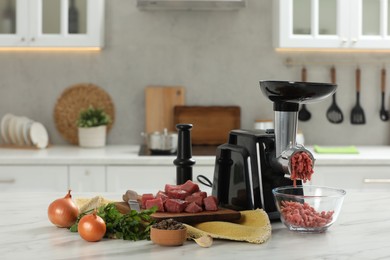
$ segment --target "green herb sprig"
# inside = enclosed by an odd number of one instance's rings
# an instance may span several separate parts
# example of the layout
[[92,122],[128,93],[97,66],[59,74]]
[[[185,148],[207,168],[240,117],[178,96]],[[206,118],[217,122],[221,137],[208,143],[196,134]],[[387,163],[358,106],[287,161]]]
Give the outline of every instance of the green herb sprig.
[[[132,209],[129,213],[123,214],[119,212],[114,203],[110,203],[106,205],[99,207],[97,211],[97,215],[101,217],[105,221],[106,225],[106,232],[104,237],[108,238],[112,238],[136,241],[141,240],[150,239],[150,228],[156,221],[150,216],[157,211],[157,207],[156,207],[138,212]],[[71,232],[78,232],[77,227],[79,222],[82,217],[93,212],[93,209],[80,214],[76,222],[70,229]]]

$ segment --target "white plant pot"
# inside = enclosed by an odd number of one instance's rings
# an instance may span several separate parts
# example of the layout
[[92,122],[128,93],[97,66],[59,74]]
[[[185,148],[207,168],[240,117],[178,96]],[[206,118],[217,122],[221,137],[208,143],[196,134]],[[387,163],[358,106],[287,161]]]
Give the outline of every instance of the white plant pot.
[[106,135],[107,127],[108,126],[104,125],[102,126],[86,128],[78,128],[78,134],[79,146],[87,148],[93,148],[104,147],[106,143]]

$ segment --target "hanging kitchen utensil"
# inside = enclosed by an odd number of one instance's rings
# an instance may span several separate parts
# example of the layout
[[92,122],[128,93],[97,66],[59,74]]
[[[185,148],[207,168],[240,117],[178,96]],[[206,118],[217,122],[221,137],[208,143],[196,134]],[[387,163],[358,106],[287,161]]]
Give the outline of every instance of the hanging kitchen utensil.
[[[301,121],[308,121],[311,117],[311,113],[306,109],[306,105],[302,103],[301,108],[298,113],[298,119]],[[305,67],[303,67],[301,71],[301,78],[302,82],[306,82],[307,80],[307,71]]]
[[[336,102],[336,92],[335,92],[332,97],[332,103],[330,107],[328,108],[327,113],[326,115],[328,120],[332,123],[337,124],[341,123],[343,120],[343,114],[341,110],[338,106]],[[336,84],[336,71],[334,66],[332,66],[331,71],[331,80],[332,84]]]
[[361,90],[360,81],[360,68],[357,68],[356,71],[356,104],[352,110],[351,113],[351,124],[365,124],[365,116],[363,108],[360,105],[360,88]]
[[383,121],[388,121],[389,119],[389,113],[386,109],[385,111],[385,97],[386,79],[386,71],[384,67],[381,71],[381,104],[380,115],[380,119]]

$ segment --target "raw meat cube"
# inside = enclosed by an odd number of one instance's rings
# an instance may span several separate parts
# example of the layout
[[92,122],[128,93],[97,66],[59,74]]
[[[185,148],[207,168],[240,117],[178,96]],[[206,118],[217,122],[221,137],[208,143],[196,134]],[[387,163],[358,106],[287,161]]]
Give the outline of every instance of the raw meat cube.
[[198,205],[202,207],[204,205],[203,201],[203,197],[194,195],[189,195],[191,196],[187,196],[185,199],[186,201],[190,203],[194,202]]
[[181,189],[177,189],[175,190],[171,190],[167,192],[168,197],[172,199],[178,199],[185,200],[186,197],[190,195],[189,194],[187,191]]
[[167,193],[167,192],[172,190],[181,189],[180,186],[181,185],[176,185],[166,184],[165,187],[164,191]]
[[209,196],[203,199],[203,201],[205,206],[205,210],[210,211],[217,211],[218,209],[218,201],[216,197],[212,196]]
[[167,194],[166,193],[162,191],[158,191],[156,195],[156,198],[161,198],[163,202],[163,203],[169,198]]
[[180,189],[181,189],[185,190],[191,194],[200,190],[198,184],[195,183],[190,180],[187,180],[184,184],[180,185]]
[[186,207],[188,204],[189,203],[183,200],[177,199],[167,199],[165,202],[164,207],[165,205],[165,210],[168,212],[174,213],[178,213],[183,212]]
[[149,193],[145,193],[147,194],[143,194],[141,198],[142,206],[142,208],[146,208],[146,201],[149,200],[153,199],[155,198],[153,194]]
[[146,209],[149,209],[153,207],[153,206],[157,206],[158,209],[156,210],[159,212],[164,212],[164,207],[163,202],[161,198],[154,198],[156,199],[151,199],[146,201],[145,206]]
[[193,192],[192,196],[199,196],[203,198],[206,198],[207,197],[207,193],[203,191],[199,191],[194,193]]
[[196,202],[192,202],[185,208],[185,212],[192,213],[198,213],[203,211],[202,207],[195,203]]

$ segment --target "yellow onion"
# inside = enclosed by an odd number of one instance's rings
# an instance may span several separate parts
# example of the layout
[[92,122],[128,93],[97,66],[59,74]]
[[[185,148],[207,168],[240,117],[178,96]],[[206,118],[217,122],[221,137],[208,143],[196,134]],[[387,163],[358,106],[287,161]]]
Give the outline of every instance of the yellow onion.
[[73,202],[71,194],[70,195],[71,190],[69,190],[67,194],[64,198],[61,198],[57,199],[50,204],[48,208],[48,215],[49,219],[52,223],[58,227],[62,227],[67,228],[71,227],[76,221],[79,214],[79,210],[76,204]]
[[100,216],[96,215],[96,211],[92,214],[86,215],[81,218],[78,224],[78,232],[83,239],[90,242],[95,242],[100,240],[104,237],[106,230],[106,225],[104,221]]

